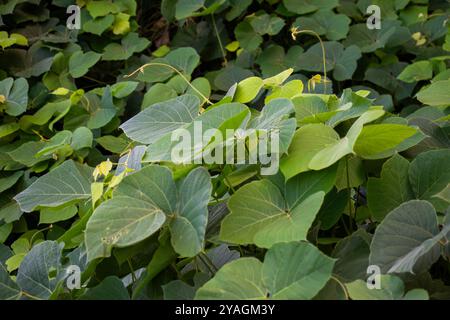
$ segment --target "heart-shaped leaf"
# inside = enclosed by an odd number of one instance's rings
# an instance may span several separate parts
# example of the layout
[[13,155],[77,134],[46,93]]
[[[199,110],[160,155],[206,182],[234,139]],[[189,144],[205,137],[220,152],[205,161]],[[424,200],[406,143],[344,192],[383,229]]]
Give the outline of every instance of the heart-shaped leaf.
[[445,225],[443,229],[439,231],[436,213],[433,207],[429,202],[420,200],[412,200],[402,204],[387,215],[376,230],[371,245],[370,264],[379,266],[384,273],[389,272],[399,273],[406,272],[417,273],[425,271],[440,257],[440,247],[439,242],[450,230],[450,225]]
[[28,82],[23,78],[19,78],[15,80],[12,78],[6,78],[0,82],[0,97],[3,96],[2,101],[0,101],[0,110],[4,110],[8,114],[12,116],[17,116],[21,114],[26,111],[28,102],[28,88],[29,90]]
[[91,194],[90,189],[90,183],[92,179],[92,175],[93,169],[85,165],[80,165],[71,160],[67,160],[56,168],[38,179],[26,189],[14,197],[24,212],[30,212],[41,206],[52,207],[56,207],[69,202],[89,198]]
[[285,186],[283,182],[283,190],[269,180],[262,180],[249,183],[238,190],[230,199],[228,203],[230,214],[223,220],[220,234],[220,238],[224,241],[241,244],[253,243],[261,247],[270,248],[274,243],[305,240],[308,231],[323,201],[324,196],[333,186],[336,172],[334,167],[329,169],[319,172],[306,173],[288,181]]
[[242,258],[232,261],[221,268],[215,276],[198,290],[195,299],[218,299],[222,300],[237,299],[253,300],[280,299],[300,300],[305,299],[312,299],[326,283],[331,276],[332,269],[335,261],[322,253],[314,246],[305,242],[276,244],[267,252],[263,264],[255,258]]
[[169,226],[172,236],[171,241],[176,251],[183,256],[194,256],[203,248],[207,217],[207,205],[211,191],[211,185],[208,173],[201,168],[192,171],[183,181],[178,189],[175,183],[170,170],[161,166],[148,166],[136,173],[125,177],[113,194],[113,198],[103,203],[95,210],[86,227],[86,246],[89,261],[101,257],[109,257],[113,247],[125,247],[140,242],[160,229],[165,221],[169,219]]

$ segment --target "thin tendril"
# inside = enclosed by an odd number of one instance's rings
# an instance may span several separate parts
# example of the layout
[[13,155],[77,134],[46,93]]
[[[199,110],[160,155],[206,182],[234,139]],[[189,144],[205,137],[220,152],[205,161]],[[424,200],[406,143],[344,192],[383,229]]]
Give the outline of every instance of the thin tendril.
[[333,274],[331,277],[332,281],[333,280],[339,284],[339,285],[343,290],[344,294],[346,298],[346,300],[349,300],[349,294],[347,289],[343,283],[336,277]]
[[143,72],[146,67],[153,66],[163,66],[168,68],[174,71],[179,75],[180,75],[185,82],[197,93],[209,104],[212,105],[213,103],[204,95],[196,88],[192,85],[188,79],[177,69],[169,64],[163,63],[154,62],[150,62],[145,64],[129,74],[124,76],[126,78],[130,77],[134,75],[138,72],[144,73]]
[[303,33],[314,35],[319,41],[322,51],[322,57],[324,76],[325,79],[324,84],[324,91],[326,94],[327,84],[326,86],[327,80],[326,60],[326,53],[323,42],[319,34],[312,30],[301,30],[299,31],[295,29],[292,32],[292,33],[294,40],[296,40],[295,36]]

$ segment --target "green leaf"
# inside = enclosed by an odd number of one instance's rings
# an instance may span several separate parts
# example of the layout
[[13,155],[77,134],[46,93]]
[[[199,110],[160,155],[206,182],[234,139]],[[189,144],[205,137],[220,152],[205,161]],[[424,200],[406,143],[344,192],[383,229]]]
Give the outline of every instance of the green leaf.
[[74,78],[78,78],[83,76],[88,73],[89,69],[97,63],[101,59],[101,54],[96,53],[91,51],[84,53],[81,51],[77,51],[70,57],[69,62],[69,72]]
[[0,13],[3,15],[12,14],[16,6],[17,5],[21,3],[26,2],[26,0],[13,0],[11,1],[10,1],[0,4]]
[[354,188],[358,187],[364,183],[366,179],[362,159],[356,156],[351,155],[347,157],[339,160],[337,174],[336,184],[335,184],[338,191],[348,188]]
[[428,293],[422,289],[415,289],[404,294],[404,286],[403,282],[399,277],[391,275],[380,275],[381,289],[369,289],[366,282],[362,280],[356,280],[350,283],[345,284],[350,297],[353,300],[428,300]]
[[110,27],[111,27],[114,21],[114,16],[112,15],[106,15],[108,16],[99,17],[86,21],[82,22],[82,27],[83,31],[90,33],[95,34],[99,36],[104,32]]
[[415,128],[399,124],[377,124],[373,125],[364,126],[355,143],[354,148],[355,153],[359,156],[366,159],[370,159],[385,158],[390,156],[396,152],[403,151],[399,148],[402,142],[416,134],[418,132]]
[[54,56],[48,49],[42,47],[41,43],[35,43],[28,50],[20,49],[12,49],[4,50],[1,54],[0,64],[2,68],[10,71],[10,73],[16,77],[22,77],[27,78],[40,76],[49,70],[53,62]]
[[163,57],[169,53],[171,49],[170,48],[170,47],[166,45],[163,45],[159,47],[159,48],[152,52],[152,55],[155,57],[159,58]]
[[[337,259],[336,263],[332,272],[341,278],[343,278],[346,283],[358,279],[367,279],[367,269],[369,264],[369,260],[371,236],[361,228],[349,236],[339,241],[334,248],[332,255],[333,258]],[[344,193],[349,197],[348,193]]]
[[12,231],[13,225],[12,223],[7,223],[9,224],[4,224],[0,226],[0,243],[4,243],[5,242]]
[[414,195],[410,186],[408,176],[409,162],[401,156],[396,153],[392,158],[386,161],[383,165],[380,178],[369,178],[368,183],[368,205],[374,217],[377,221],[381,221],[388,213],[404,202],[414,199]]
[[100,146],[109,151],[113,153],[118,153],[118,154],[122,153],[129,144],[129,141],[123,137],[117,137],[109,135],[105,135],[100,137],[95,139],[95,140]]
[[162,286],[163,291],[165,300],[193,300],[195,296],[196,291],[195,287],[189,285],[183,281],[179,280],[174,280]]
[[135,53],[142,51],[150,45],[150,41],[144,38],[140,38],[138,34],[133,32],[131,32],[121,39],[121,44],[115,43],[109,43],[104,49],[102,57],[102,60],[109,61],[127,60],[129,58]]
[[114,3],[110,3],[109,1],[105,0],[101,0],[97,1],[89,1],[86,6],[87,9],[90,15],[94,18],[102,16],[105,16],[112,12],[116,12],[118,8],[117,7]]
[[2,95],[4,101],[0,102],[0,110],[4,110],[8,114],[12,116],[17,116],[21,114],[26,111],[28,102],[28,90],[29,88],[27,80],[23,78],[19,78],[15,80],[12,78],[6,78],[0,82],[0,95]]
[[379,29],[370,30],[365,23],[355,24],[350,26],[350,30],[348,35],[343,44],[347,47],[351,45],[355,45],[360,48],[361,52],[365,53],[372,52],[380,48],[383,48],[396,31],[396,27],[401,23],[398,21],[385,21],[383,27]]
[[413,25],[419,22],[426,22],[428,14],[428,8],[425,6],[408,6],[408,7],[402,10],[399,15],[401,20],[403,21],[405,25],[410,26],[408,25]]
[[41,141],[32,141],[21,144],[18,148],[6,153],[11,157],[11,159],[21,164],[31,167],[50,158],[52,157],[49,155],[41,157],[35,157],[35,155],[38,151],[44,147],[45,142]]
[[[283,47],[274,44],[270,44],[257,56],[256,62],[261,67],[262,73],[264,77],[274,76],[280,73],[284,75],[284,72],[292,68],[292,71],[297,71],[298,55],[302,53],[304,49],[299,46],[291,46],[286,54]],[[265,85],[274,86],[269,83],[265,83]],[[276,85],[280,85],[283,83],[281,82]],[[286,78],[282,81],[286,80]]]
[[93,103],[90,104],[90,110],[91,112],[90,117],[87,123],[87,127],[90,129],[95,129],[100,128],[104,126],[109,123],[116,114],[117,110],[114,104],[110,86],[107,86],[99,103],[97,96],[91,95],[89,100]]
[[303,89],[303,82],[300,80],[293,80],[279,87],[275,88],[271,91],[270,95],[267,95],[265,99],[265,103],[268,103],[272,100],[278,98],[289,98],[289,99],[302,93]]
[[[168,90],[172,90],[172,91],[176,92],[177,95],[185,93],[188,88],[190,88],[189,83],[184,79],[182,75],[178,74],[169,79],[169,80],[166,84]],[[158,84],[153,84],[152,87],[156,85]],[[189,79],[189,76],[186,78]]]
[[280,168],[287,180],[288,179],[298,174],[309,170],[309,164],[312,159],[317,153],[328,145],[334,143],[339,139],[339,135],[329,126],[322,124],[309,124],[299,128],[295,133],[293,137],[292,142],[288,150],[288,155],[280,160]]
[[253,0],[230,0],[231,7],[229,11],[227,13],[225,17],[226,17],[227,21],[229,21],[233,20],[238,17],[251,5],[252,1]]
[[129,300],[130,297],[126,288],[123,283],[118,277],[114,276],[107,276],[102,282],[96,286],[87,290],[79,299],[82,300]]
[[0,138],[2,138],[11,134],[18,131],[20,129],[20,125],[19,124],[15,122],[10,122],[12,123],[8,123],[0,125]]
[[[146,149],[146,147],[141,145],[142,146],[137,146],[133,148],[123,156],[119,159],[118,166],[117,164],[115,175],[117,176],[127,169],[130,169],[134,171],[138,171],[140,170],[142,166],[141,161]],[[132,172],[126,172],[125,175],[127,175],[131,173]]]
[[140,293],[149,283],[152,280],[162,271],[166,268],[172,263],[176,260],[177,256],[174,250],[171,245],[168,232],[162,232],[158,239],[159,245],[157,249],[153,255],[151,261],[147,266],[144,274],[139,281],[136,286],[136,288],[133,292],[132,298],[135,299],[139,296]]
[[335,80],[341,81],[351,79],[356,69],[358,60],[362,57],[360,47],[353,45],[347,47],[336,59],[336,63],[334,67],[333,76]]
[[227,264],[218,271],[213,279],[209,281],[198,290],[194,299],[204,300],[208,299],[227,300],[258,300],[266,299],[268,294],[267,290],[265,287],[262,276],[262,269],[263,265],[260,261],[253,257],[246,258],[241,258]]
[[287,178],[308,170],[319,170],[329,167],[347,154],[354,153],[353,148],[358,137],[363,128],[364,124],[372,121],[382,116],[385,111],[376,109],[364,112],[353,124],[344,138],[340,139],[339,135],[330,126],[319,123],[306,125],[299,128],[294,135],[293,139],[288,151],[288,155],[281,160],[280,165],[280,169]]
[[304,200],[314,194],[321,191],[326,194],[332,189],[336,179],[336,166],[331,167],[320,171],[313,171],[307,172],[297,175],[297,176],[286,181],[287,182],[283,185],[280,180],[277,184],[282,190],[289,208],[294,208]]
[[303,95],[292,98],[292,102],[294,103],[295,115],[298,124],[317,122],[322,122],[322,114],[328,112],[328,108],[326,103],[323,99],[318,96],[312,95]]
[[138,80],[150,83],[165,81],[171,77],[175,73],[170,67],[166,66],[166,63],[170,65],[168,61],[164,58],[157,58],[150,61],[154,65],[149,65],[143,69],[143,72],[139,72],[139,74],[137,77]]
[[[181,132],[181,135],[175,136],[170,133],[168,133],[152,144],[148,148],[144,160],[153,162],[158,161],[171,161],[179,163],[191,163],[199,160],[216,148],[221,148],[233,138],[227,140],[226,131],[228,129],[236,130],[239,128],[244,128],[250,117],[250,111],[246,106],[240,103],[224,103],[211,108],[204,112],[193,121],[179,128],[186,129]],[[222,142],[220,139],[211,141],[212,137],[208,138],[205,135],[204,139],[196,139],[198,136],[195,131],[200,129],[205,133],[211,128],[214,134],[221,134]],[[211,129],[208,133],[212,134]]]
[[27,212],[31,212],[40,206],[53,207],[57,207],[63,204],[76,200],[86,199],[90,197],[90,183],[92,172],[92,168],[77,164],[71,160],[67,160],[53,170],[38,179],[26,189],[14,197],[19,204],[22,211]]
[[204,7],[205,0],[186,0],[184,1],[178,1],[175,7],[175,17],[178,21],[179,20],[192,16],[196,11]]
[[171,51],[170,53],[165,56],[165,58],[169,64],[176,68],[177,70],[182,72],[186,75],[191,75],[200,62],[200,57],[196,50],[190,47],[182,47]]
[[64,221],[69,219],[73,217],[77,214],[78,210],[78,208],[74,205],[70,205],[68,206],[59,207],[53,208],[47,208],[45,207],[40,210],[40,217],[39,224],[51,224],[60,221]]
[[207,207],[211,193],[212,187],[209,174],[204,168],[197,168],[190,172],[183,181],[179,189],[179,203],[177,213],[169,225],[172,236],[172,245],[176,252],[183,256],[189,257],[194,256],[204,248],[204,240],[208,215]]
[[308,13],[313,12],[319,9],[332,9],[338,5],[338,0],[283,0],[283,3],[287,9],[291,12],[299,14],[304,14]]
[[430,203],[420,200],[412,200],[402,204],[387,215],[376,230],[371,245],[370,263],[380,267],[383,273],[388,272],[395,272],[399,273],[406,272],[418,273],[426,271],[440,256],[439,240],[443,238],[450,229],[450,225],[444,226],[443,230],[439,231],[436,212]]
[[71,107],[71,103],[70,99],[68,99],[55,102],[51,102],[47,103],[32,115],[26,115],[22,116],[19,122],[21,129],[26,130],[35,125],[42,126],[48,123],[50,124],[48,126],[50,130],[53,130],[53,125],[62,118],[68,113]]
[[[226,92],[236,84],[241,81],[253,75],[252,71],[233,65],[229,65],[220,71],[219,71],[217,75],[214,80],[214,85],[219,89]],[[230,96],[233,97],[233,95]]]
[[279,151],[281,155],[287,151],[292,139],[296,126],[295,119],[287,117],[294,111],[292,102],[288,99],[280,98],[272,100],[264,106],[259,116],[250,121],[248,128],[260,129],[267,130],[267,132],[279,130]]
[[[203,94],[203,96],[207,97],[208,98],[210,96],[211,92],[211,87],[209,82],[206,78],[202,77],[201,77],[194,79],[191,83],[191,85]],[[205,102],[203,97],[196,91],[190,86],[186,89],[186,94],[190,94],[195,95],[202,101],[201,104]]]
[[178,96],[177,92],[170,86],[164,83],[157,83],[152,85],[149,90],[145,94],[142,103],[142,109],[148,108],[148,107],[158,103],[163,103],[168,100],[172,100]]
[[124,123],[120,127],[130,139],[147,144],[153,143],[166,136],[177,129],[192,122],[198,116],[200,101],[196,96],[190,95],[184,95],[179,97],[152,105]]
[[[333,71],[333,76],[335,79],[340,81],[350,79],[356,69],[358,60],[361,56],[361,52],[357,45],[352,45],[345,48],[341,43],[334,41],[323,43],[325,49],[326,57],[325,63],[327,71]],[[323,72],[323,56],[322,49],[319,43],[312,46],[305,52],[299,56],[298,68],[302,70],[318,72]]]
[[294,181],[292,186],[287,189],[291,192],[284,197],[279,188],[268,180],[255,181],[245,185],[232,195],[228,203],[230,214],[223,219],[220,234],[221,240],[239,244],[248,244],[253,243],[260,247],[269,248],[276,243],[294,241],[305,240],[308,231],[322,203],[325,194],[320,187],[303,197],[299,196],[299,191],[305,188],[304,182],[308,186],[308,181]]
[[331,276],[334,260],[326,256],[311,244],[304,242],[286,243],[273,246],[267,253],[263,264],[255,258],[241,258],[227,264],[218,271],[215,276],[198,290],[195,299],[218,299],[222,300],[239,299],[251,300],[282,299],[312,299],[326,283]]
[[267,78],[263,80],[264,86],[273,87],[281,86],[285,81],[292,73],[295,70],[291,68],[289,68],[271,77]]
[[449,204],[450,204],[450,182],[447,186],[434,196],[435,197],[439,198],[443,200]]
[[[96,258],[110,256],[112,247],[125,247],[140,242],[154,233],[165,223],[166,217],[170,217],[169,225],[172,236],[171,241],[176,251],[183,256],[194,256],[203,248],[207,214],[206,208],[211,190],[211,186],[208,173],[201,168],[193,171],[186,177],[177,189],[170,170],[161,166],[148,166],[135,173],[125,177],[114,192],[112,199],[102,203],[94,212],[87,224],[86,231],[86,243],[88,260],[91,261]],[[189,190],[188,186],[198,186]]]
[[442,105],[446,106],[450,105],[450,80],[443,80],[434,82],[428,86],[418,92],[416,96],[418,100],[424,104],[432,106],[438,106]]
[[125,177],[115,191],[111,200],[102,203],[93,213],[86,226],[85,240],[89,262],[100,257],[109,257],[113,247],[125,247],[140,242],[154,233],[162,226],[166,219],[164,212],[174,212],[177,197],[176,188],[169,170],[163,167],[149,166],[135,174]]
[[396,78],[400,80],[409,83],[418,82],[416,81],[432,79],[433,74],[433,69],[432,65],[430,61],[420,61],[406,66],[404,70]]
[[91,148],[92,146],[93,138],[93,134],[91,130],[86,127],[78,127],[73,133],[72,135],[71,146],[74,150],[79,150],[85,148]]
[[327,146],[318,152],[314,155],[309,163],[309,168],[315,170],[319,170],[327,167],[331,165],[341,158],[350,153],[353,153],[354,146],[356,141],[362,130],[364,124],[375,120],[380,117],[384,114],[384,110],[369,110],[362,114],[353,124],[350,128],[345,137],[339,140],[332,144]]
[[431,202],[438,212],[443,212],[447,209],[448,205],[444,200],[434,197],[434,195],[441,191],[447,185],[450,180],[450,150],[446,149],[442,149],[425,152],[418,155],[411,163],[409,170],[409,179],[411,186],[416,198],[417,198]]
[[9,175],[5,175],[2,171],[0,174],[0,193],[5,191],[6,190],[7,190],[16,184],[19,179],[23,176],[23,171],[16,171]]
[[262,79],[258,77],[252,77],[245,79],[238,83],[235,94],[233,100],[238,102],[245,103],[249,102],[255,98],[264,84]]
[[25,46],[29,45],[28,44],[28,39],[22,35],[15,33],[11,33],[8,37],[8,33],[5,31],[1,31],[0,34],[0,46],[4,49],[11,46],[15,44]]
[[0,299],[3,300],[18,300],[21,296],[21,291],[17,284],[10,277],[8,272],[1,262],[0,263],[0,288],[1,286],[0,295]]
[[351,21],[346,15],[342,14],[336,14],[329,10],[320,10],[309,16],[297,18],[293,24],[294,27],[298,27],[300,30],[305,29],[310,30],[314,30],[317,34],[321,35],[325,35],[327,39],[332,40],[339,40],[345,38],[349,30],[349,26]]
[[246,19],[238,24],[234,30],[236,38],[242,48],[249,51],[254,51],[259,47],[263,40],[262,36],[255,32],[251,24]]
[[35,157],[39,157],[51,155],[55,153],[60,149],[66,147],[68,147],[72,137],[72,133],[66,129],[55,134],[52,138],[47,141],[45,141],[44,147],[38,151],[35,155]]
[[34,246],[31,250],[25,257],[20,265],[17,276],[17,283],[22,290],[28,294],[40,299],[48,299],[56,288],[62,277],[62,267],[61,263],[62,253],[62,245],[54,241],[45,241]]
[[[14,201],[12,200],[9,202],[0,209],[0,224],[3,221],[8,224],[8,223],[13,222],[19,220],[23,213],[20,209],[19,205]],[[2,242],[0,239],[0,243]]]
[[122,12],[119,12],[119,13],[115,15],[115,19],[112,28],[112,32],[116,35],[122,35],[128,33],[130,30],[130,20],[129,22],[130,17],[131,16]]
[[120,81],[122,82],[118,82],[111,86],[111,90],[113,97],[120,99],[128,96],[136,89],[139,84],[138,82],[132,81]]
[[257,14],[247,17],[247,19],[250,23],[250,24],[257,33],[261,35],[269,34],[270,35],[275,35],[279,33],[285,24],[284,20],[279,17],[275,15],[271,15],[264,13],[257,13]]
[[318,219],[321,223],[320,226],[322,230],[328,230],[334,226],[344,212],[347,205],[349,197],[350,197],[348,189],[345,189],[337,192],[334,188],[331,192],[326,195],[324,202],[318,214]]

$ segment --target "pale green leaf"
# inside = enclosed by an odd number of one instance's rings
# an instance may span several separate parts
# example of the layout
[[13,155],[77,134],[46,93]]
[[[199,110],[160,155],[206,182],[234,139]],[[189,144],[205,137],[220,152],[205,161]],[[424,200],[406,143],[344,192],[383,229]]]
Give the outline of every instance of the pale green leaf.
[[213,278],[200,288],[196,294],[196,299],[245,300],[289,299],[294,300],[310,299],[314,297],[330,278],[335,260],[328,257],[311,244],[304,242],[292,242],[274,245],[267,253],[263,264],[255,258],[241,258],[231,262],[222,267]]
[[92,168],[82,165],[77,164],[71,160],[67,160],[53,170],[38,179],[25,190],[18,194],[14,198],[19,204],[23,212],[30,212],[41,206],[52,207],[56,207],[71,201],[90,198],[90,184]]

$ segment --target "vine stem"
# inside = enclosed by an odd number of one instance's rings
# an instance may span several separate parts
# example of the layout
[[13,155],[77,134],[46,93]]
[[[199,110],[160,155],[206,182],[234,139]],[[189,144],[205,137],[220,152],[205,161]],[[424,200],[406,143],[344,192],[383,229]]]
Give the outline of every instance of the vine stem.
[[53,228],[53,224],[50,224],[50,225],[40,230],[38,230],[31,236],[30,240],[29,244],[30,242],[30,250],[33,243],[35,236],[41,232],[44,232],[45,231]]
[[[353,230],[353,224],[355,224],[356,226],[356,217],[353,217],[352,208],[351,195],[351,191],[349,177],[349,164],[348,157],[350,156],[346,156],[346,173],[347,185],[347,189],[349,189],[348,205],[349,207],[350,226],[350,229]],[[355,221],[353,221],[354,219]]]
[[346,300],[349,300],[349,294],[347,289],[343,283],[336,277],[333,275],[331,275],[331,279],[332,279],[339,284],[340,287],[342,288],[346,298]]
[[219,45],[224,61],[224,65],[227,66],[228,62],[226,57],[226,53],[223,47],[223,45],[219,35],[215,20],[214,15],[212,12],[211,17],[212,21],[215,32]]
[[132,265],[132,263],[130,259],[131,258],[127,258],[128,265],[130,269],[133,283],[136,283],[137,279],[134,269]]
[[[236,191],[231,183],[228,178],[227,175],[224,175],[224,179],[227,184],[228,184],[229,188],[232,192],[233,195]],[[224,166],[222,164],[221,168],[222,172],[224,170]]]
[[143,65],[131,73],[127,75],[124,76],[124,78],[127,78],[132,76],[139,72],[143,73],[145,68],[149,67],[150,66],[161,66],[166,67],[172,70],[182,77],[182,79],[197,93],[209,104],[212,105],[214,104],[204,95],[196,88],[192,85],[188,79],[176,68],[168,64],[164,63],[155,62],[151,62]]
[[32,295],[24,291],[21,291],[21,295],[22,295],[34,300],[44,300],[40,298]]
[[294,40],[296,40],[296,35],[303,34],[310,34],[316,37],[319,41],[321,47],[322,53],[322,57],[324,76],[325,79],[324,84],[324,93],[326,93],[327,85],[326,86],[327,80],[326,59],[326,53],[323,42],[319,34],[312,30],[307,29],[303,30],[298,30],[295,26],[292,30],[291,28],[291,34]]
[[200,260],[204,263],[213,275],[219,270],[217,268],[211,260],[207,255],[206,253],[200,252],[198,256]]

